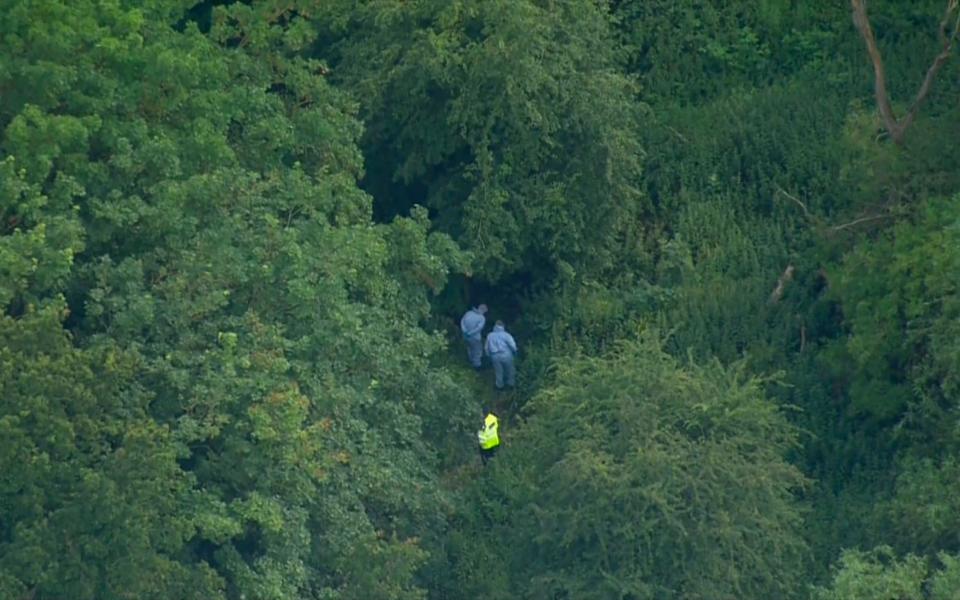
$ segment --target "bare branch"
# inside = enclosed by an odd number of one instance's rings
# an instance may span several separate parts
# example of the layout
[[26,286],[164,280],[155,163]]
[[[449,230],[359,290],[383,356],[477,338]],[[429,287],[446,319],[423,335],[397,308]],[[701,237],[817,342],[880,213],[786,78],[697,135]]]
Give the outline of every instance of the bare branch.
[[[949,0],[943,16],[940,22],[938,30],[938,36],[942,46],[947,46],[951,39],[946,35],[947,27],[949,24],[951,13],[958,8],[958,0]],[[955,21],[955,31],[952,37],[956,35],[956,28],[957,24]]]
[[957,37],[960,26],[960,13],[955,20],[954,25],[949,37],[944,34],[951,15],[957,8],[958,0],[950,0],[946,9],[938,31],[942,46],[941,52],[936,57],[927,72],[919,90],[901,125],[903,131],[912,123],[920,107],[929,93],[937,73],[950,56],[953,44]]
[[785,191],[783,188],[776,184],[776,191],[782,194],[789,199],[793,201],[799,205],[803,211],[804,215],[807,219],[816,220],[811,214],[804,203],[794,196]]
[[769,301],[770,304],[776,304],[781,298],[785,289],[785,285],[791,281],[793,277],[795,269],[793,265],[787,265],[784,271],[779,278],[776,286],[770,296]]
[[669,125],[665,127],[684,143],[689,143],[689,140],[679,132],[679,131]]
[[836,232],[866,222],[892,217],[892,215],[886,214],[879,215],[872,215],[856,219],[853,221],[840,225],[831,227],[830,230]]
[[[858,218],[850,222],[839,225],[830,226],[817,216],[811,213],[803,202],[793,195],[789,193],[780,186],[775,184],[776,192],[791,200],[799,206],[803,211],[805,217],[814,224],[816,230],[823,234],[824,231],[835,232],[840,231],[863,223],[886,218],[892,218],[892,214],[878,214],[870,215]],[[890,210],[891,206],[887,205],[884,210]],[[771,302],[775,302],[773,295],[771,295]]]
[[[883,123],[895,143],[902,144],[905,133],[914,120],[919,110],[929,93],[937,74],[950,55],[954,43],[960,31],[960,14],[953,16],[958,8],[958,0],[948,0],[946,8],[938,29],[938,36],[943,47],[928,69],[924,79],[910,107],[902,120],[898,119],[893,111],[886,86],[884,66],[867,13],[866,0],[851,0],[854,23],[864,40],[874,70],[875,82],[875,93],[878,109]],[[945,33],[952,17],[955,23],[949,36]]]
[[875,83],[875,94],[879,111],[885,127],[896,140],[900,139],[899,125],[891,107],[886,87],[885,71],[881,55],[877,46],[875,37],[866,12],[866,0],[851,0],[854,24],[860,32],[866,44],[868,53],[874,69]]

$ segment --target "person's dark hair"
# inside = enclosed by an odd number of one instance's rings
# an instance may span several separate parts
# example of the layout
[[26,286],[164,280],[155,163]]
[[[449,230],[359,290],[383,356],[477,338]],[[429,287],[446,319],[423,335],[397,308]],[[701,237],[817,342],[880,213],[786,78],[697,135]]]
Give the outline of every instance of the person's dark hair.
[[495,323],[496,326],[505,326],[503,321],[501,320],[497,320]]

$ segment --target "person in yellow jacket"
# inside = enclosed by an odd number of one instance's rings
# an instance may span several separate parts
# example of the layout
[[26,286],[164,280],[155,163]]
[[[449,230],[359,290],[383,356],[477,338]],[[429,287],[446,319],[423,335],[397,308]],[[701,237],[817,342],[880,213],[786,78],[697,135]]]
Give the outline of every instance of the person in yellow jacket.
[[483,409],[484,418],[482,428],[477,432],[481,458],[484,465],[495,455],[500,443],[498,428],[499,424],[498,417],[491,411]]

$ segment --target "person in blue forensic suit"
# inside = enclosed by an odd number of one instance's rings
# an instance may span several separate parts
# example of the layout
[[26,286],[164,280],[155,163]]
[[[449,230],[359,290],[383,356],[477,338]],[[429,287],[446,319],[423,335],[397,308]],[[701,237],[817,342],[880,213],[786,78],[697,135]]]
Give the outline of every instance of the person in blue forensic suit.
[[495,386],[498,391],[506,387],[513,388],[515,384],[515,373],[514,358],[518,351],[516,343],[512,335],[507,332],[502,321],[497,320],[493,330],[486,338],[485,351],[490,358],[494,368],[495,378]]
[[468,360],[473,367],[479,370],[481,366],[483,348],[482,339],[482,332],[485,325],[485,315],[488,311],[486,304],[480,304],[466,312],[461,319],[460,325],[467,351]]

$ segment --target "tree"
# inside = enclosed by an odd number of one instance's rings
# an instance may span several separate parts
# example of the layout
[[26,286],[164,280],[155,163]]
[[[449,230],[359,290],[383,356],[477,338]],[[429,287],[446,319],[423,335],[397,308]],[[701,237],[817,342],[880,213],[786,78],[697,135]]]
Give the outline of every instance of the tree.
[[477,273],[492,282],[523,271],[533,288],[551,282],[563,263],[590,272],[613,265],[611,254],[624,230],[639,226],[637,219],[645,207],[636,189],[643,152],[637,142],[642,107],[635,100],[634,84],[619,72],[606,15],[598,3],[578,1],[555,2],[486,0],[479,2],[429,0],[411,3],[373,2],[348,3],[350,11],[333,4],[341,18],[317,19],[331,45],[332,76],[362,101],[361,117],[368,126],[361,145],[369,158],[364,185],[375,197],[381,215],[404,214],[412,203],[423,201],[433,212],[433,222],[476,256]]
[[[2,216],[15,227],[0,238],[0,272],[13,275],[0,291],[9,323],[49,302],[73,334],[68,338],[59,322],[43,321],[59,337],[54,352],[39,343],[3,363],[17,394],[5,393],[10,462],[42,452],[48,423],[69,429],[72,415],[105,426],[78,441],[75,461],[56,466],[44,488],[54,520],[27,508],[4,516],[1,541],[11,562],[39,558],[29,570],[12,562],[3,583],[16,592],[36,590],[39,598],[60,597],[73,585],[79,597],[254,597],[280,600],[314,594],[329,598],[421,598],[415,572],[427,555],[419,543],[442,533],[444,496],[436,487],[437,444],[470,407],[447,373],[429,368],[443,338],[420,327],[429,310],[429,294],[443,288],[446,274],[466,260],[449,237],[432,233],[424,210],[382,225],[371,223],[371,200],[355,183],[362,170],[352,100],[325,82],[321,63],[301,57],[299,44],[311,44],[309,29],[264,5],[237,4],[214,12],[209,36],[188,20],[182,2],[153,2],[141,8],[91,2],[20,4],[0,16],[5,47],[0,88],[18,87],[0,103],[4,174]],[[71,540],[75,530],[90,547],[69,554],[70,560],[52,560],[54,543]],[[18,416],[16,403],[25,399],[54,408],[34,420]],[[68,515],[85,516],[97,502],[100,516],[73,524]],[[121,362],[124,376],[109,376],[112,362]],[[44,531],[43,543],[29,544],[35,530]],[[6,492],[14,497],[22,486],[14,481]],[[58,480],[70,468],[77,479]],[[104,491],[83,496],[102,482]]]
[[787,463],[783,455],[797,444],[797,435],[777,408],[764,397],[759,380],[746,377],[741,368],[725,369],[717,363],[683,365],[663,352],[652,336],[623,345],[603,358],[574,357],[557,364],[554,381],[528,405],[529,419],[509,441],[490,474],[478,486],[477,511],[484,515],[472,540],[482,547],[485,539],[506,555],[505,563],[522,566],[514,572],[511,584],[529,598],[753,598],[789,597],[799,583],[804,545],[800,540],[801,511],[793,495],[806,484],[798,470]]
[[74,349],[60,322],[67,311],[62,302],[51,302],[41,309],[30,308],[20,318],[0,317],[0,462],[4,475],[0,481],[0,500],[5,508],[0,518],[0,593],[6,598],[76,598],[80,600],[117,600],[128,597],[203,599],[223,597],[224,581],[206,562],[193,560],[184,550],[198,525],[189,476],[180,469],[171,429],[152,420],[147,411],[151,395],[137,384],[138,357],[119,348]]
[[831,276],[833,296],[842,304],[848,337],[831,350],[836,376],[849,381],[851,412],[869,415],[888,425],[899,421],[905,434],[922,446],[932,442],[936,445],[955,443],[955,435],[945,418],[960,388],[953,367],[957,353],[958,290],[954,275],[960,267],[958,249],[956,200],[930,200],[920,211],[915,222],[901,222],[873,241],[865,242],[846,256],[842,264]]
[[938,559],[943,568],[933,571],[927,561],[914,555],[898,558],[889,547],[881,546],[869,552],[846,551],[841,558],[831,586],[827,588],[817,588],[816,600],[874,600],[886,598],[901,600],[948,600],[960,594],[960,558],[942,553]]
[[[7,156],[0,165],[0,212],[4,225],[0,232],[0,323],[0,473],[0,594],[5,598],[72,598],[83,599],[160,598],[222,598],[223,581],[206,562],[190,560],[185,549],[197,525],[188,475],[180,470],[176,445],[169,428],[154,421],[148,412],[152,393],[141,386],[136,375],[143,365],[137,354],[110,342],[78,350],[62,324],[71,315],[62,294],[75,274],[75,257],[83,251],[83,229],[72,203],[81,190],[75,179],[64,172],[48,179],[43,193],[41,184],[28,182],[32,173]],[[67,125],[71,119],[62,119],[53,126]]]

